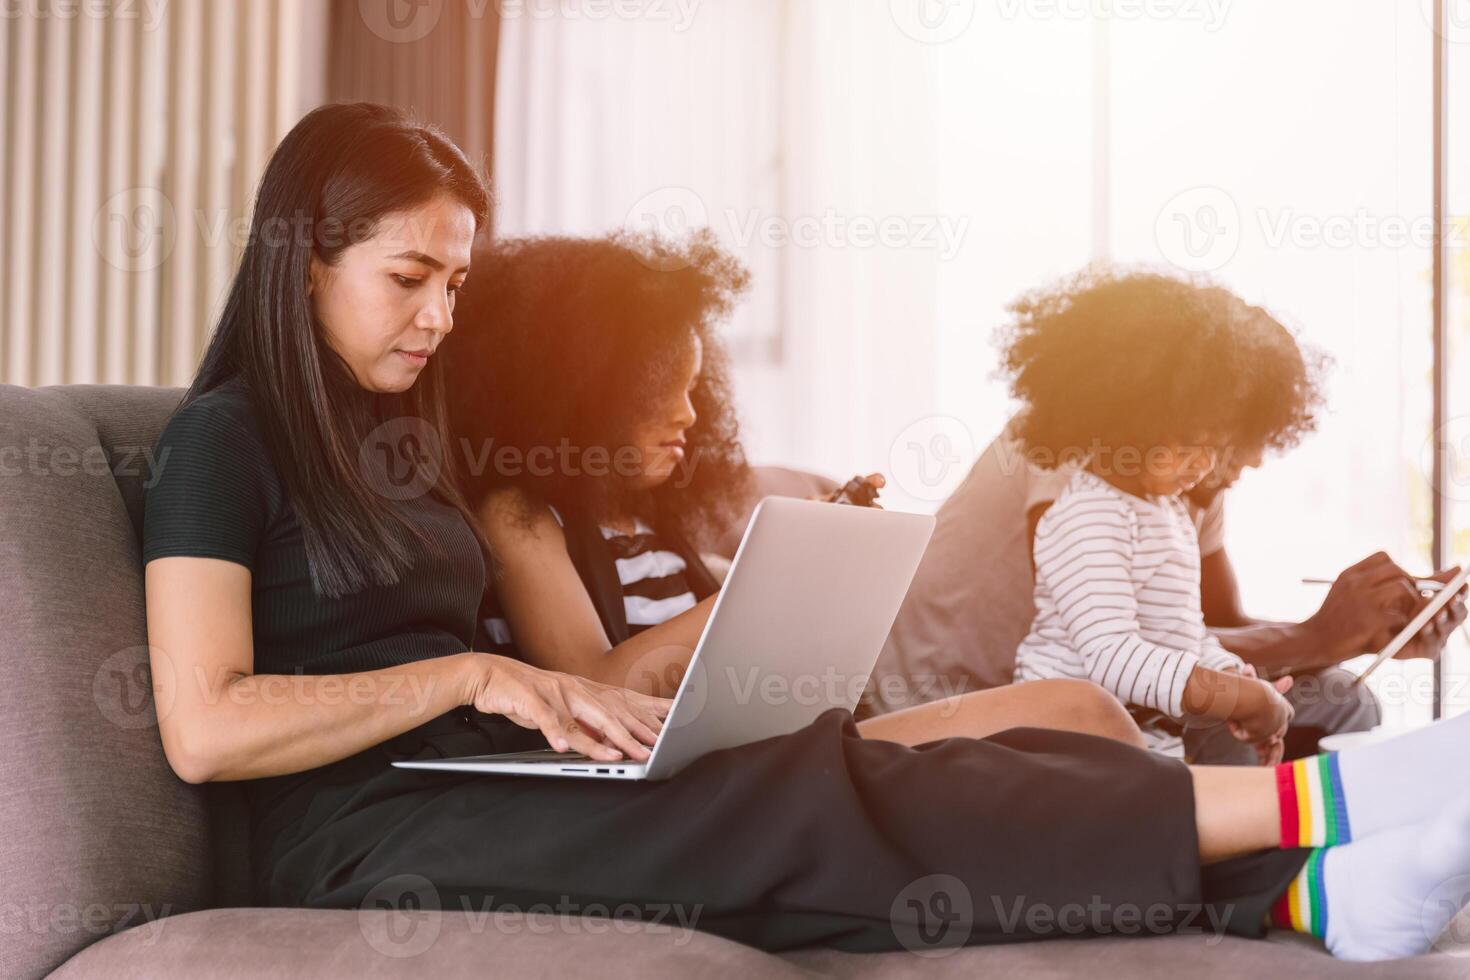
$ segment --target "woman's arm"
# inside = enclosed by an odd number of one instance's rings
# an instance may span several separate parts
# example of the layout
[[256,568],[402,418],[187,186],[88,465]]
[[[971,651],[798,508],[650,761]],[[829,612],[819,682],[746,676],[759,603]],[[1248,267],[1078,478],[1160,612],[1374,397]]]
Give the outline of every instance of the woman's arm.
[[567,551],[564,531],[547,508],[537,507],[530,512],[512,490],[491,494],[478,511],[482,526],[501,567],[494,586],[519,651],[530,664],[661,697],[674,695],[704,628],[716,597],[711,595],[692,608],[617,645],[610,642],[585,587]]
[[233,562],[211,558],[169,557],[150,561],[145,577],[150,655],[161,738],[170,766],[186,782],[251,779],[302,771],[342,759],[413,728],[460,705],[473,704],[484,712],[504,714],[526,727],[542,729],[553,747],[576,750],[597,758],[619,759],[622,753],[598,741],[603,737],[633,758],[647,758],[642,744],[653,744],[666,704],[610,691],[484,653],[469,652],[368,672],[328,675],[265,675],[253,673],[250,570]]

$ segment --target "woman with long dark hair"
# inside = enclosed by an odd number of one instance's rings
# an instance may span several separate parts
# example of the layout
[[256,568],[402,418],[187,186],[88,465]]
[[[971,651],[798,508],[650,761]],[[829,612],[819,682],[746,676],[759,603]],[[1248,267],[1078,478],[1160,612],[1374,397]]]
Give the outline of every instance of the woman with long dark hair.
[[[146,498],[143,550],[150,648],[163,750],[186,781],[247,780],[256,900],[275,905],[355,908],[411,881],[444,906],[480,910],[542,902],[575,912],[612,902],[656,915],[678,905],[704,929],[772,950],[821,943],[864,951],[928,941],[996,942],[1088,931],[1167,930],[1198,921],[1202,902],[1227,930],[1258,935],[1268,908],[1284,895],[1308,894],[1306,921],[1341,955],[1377,959],[1425,950],[1437,932],[1420,908],[1446,922],[1457,906],[1425,904],[1435,883],[1470,871],[1470,809],[1450,779],[1408,779],[1408,773],[1452,771],[1465,729],[1456,719],[1395,743],[1342,753],[1310,793],[1293,797],[1269,769],[1195,769],[1104,738],[1030,729],[909,746],[860,737],[846,712],[829,711],[801,732],[710,755],[662,783],[407,772],[391,761],[544,747],[579,750],[596,759],[646,758],[669,702],[473,649],[486,560],[448,465],[432,367],[484,217],[485,188],[458,150],[438,133],[381,106],[328,105],[305,116],[275,151],[261,183],[242,264],[197,380],[158,442],[162,469]],[[1316,824],[1323,799],[1342,805],[1342,820]]]

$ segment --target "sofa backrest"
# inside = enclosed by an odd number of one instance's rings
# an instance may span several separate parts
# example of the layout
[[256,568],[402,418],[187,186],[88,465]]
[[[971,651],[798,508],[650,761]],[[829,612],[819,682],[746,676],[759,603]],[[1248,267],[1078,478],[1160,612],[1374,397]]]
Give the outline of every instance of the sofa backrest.
[[829,494],[840,486],[837,482],[825,476],[790,468],[774,466],[752,467],[753,477],[749,492],[741,502],[738,515],[729,526],[697,542],[701,549],[731,559],[737,550],[756,505],[764,496],[779,496],[805,498]]
[[75,386],[35,389],[0,386],[0,742],[0,877],[4,890],[0,976],[41,976],[110,930],[209,905],[212,887],[205,793],[176,779],[163,756],[150,689],[138,534],[147,456],[181,392],[177,389]]

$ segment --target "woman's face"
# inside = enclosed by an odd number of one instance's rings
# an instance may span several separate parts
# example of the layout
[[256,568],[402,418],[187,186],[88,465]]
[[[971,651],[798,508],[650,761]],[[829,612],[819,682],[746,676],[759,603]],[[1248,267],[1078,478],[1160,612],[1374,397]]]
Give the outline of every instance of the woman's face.
[[685,457],[686,447],[685,433],[698,418],[690,398],[702,368],[702,344],[697,336],[691,335],[691,343],[687,344],[672,372],[667,387],[654,395],[653,410],[635,434],[634,444],[640,453],[641,463],[639,474],[632,479],[633,486],[640,489],[650,489],[663,483],[671,477]]
[[309,293],[329,345],[347,364],[361,388],[380,393],[402,392],[411,387],[441,341],[451,330],[455,296],[468,273],[475,227],[472,211],[446,194],[418,208],[384,216],[372,237],[345,248],[333,266],[312,257]]

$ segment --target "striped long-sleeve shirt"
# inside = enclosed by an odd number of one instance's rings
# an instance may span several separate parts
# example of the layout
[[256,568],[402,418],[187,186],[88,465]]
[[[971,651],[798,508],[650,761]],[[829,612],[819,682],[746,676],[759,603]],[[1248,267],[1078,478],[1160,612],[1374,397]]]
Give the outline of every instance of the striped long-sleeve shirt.
[[[1183,502],[1175,497],[1139,498],[1115,488],[1088,471],[1077,472],[1038,524],[1035,540],[1035,615],[1030,632],[1018,649],[1016,679],[1079,678],[1094,681],[1128,704],[1180,719],[1186,681],[1196,666],[1237,670],[1244,662],[1221,646],[1204,625],[1200,599],[1200,554],[1196,528]],[[1182,751],[1178,737],[1145,724],[1145,737],[1154,750],[1175,753]]]

